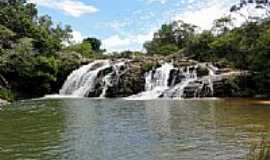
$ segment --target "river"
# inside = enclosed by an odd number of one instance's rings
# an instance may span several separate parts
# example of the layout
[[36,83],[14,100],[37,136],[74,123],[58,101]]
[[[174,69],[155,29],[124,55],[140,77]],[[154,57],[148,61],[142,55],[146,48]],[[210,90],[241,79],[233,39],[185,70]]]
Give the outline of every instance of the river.
[[0,110],[0,160],[39,159],[50,160],[54,159],[65,160],[180,160],[240,160],[245,159],[250,147],[263,139],[270,137],[270,104],[256,104],[253,100],[233,99],[170,100],[136,101],[131,101],[119,99],[73,99],[54,99],[32,100],[18,102]]

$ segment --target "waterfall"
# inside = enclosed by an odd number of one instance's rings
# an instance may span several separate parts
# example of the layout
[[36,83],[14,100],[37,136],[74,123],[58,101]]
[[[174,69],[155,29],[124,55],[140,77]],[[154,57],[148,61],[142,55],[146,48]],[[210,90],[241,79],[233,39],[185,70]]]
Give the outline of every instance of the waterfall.
[[[214,83],[221,81],[229,73],[221,74],[221,70],[210,64],[204,63],[197,63],[187,66],[181,66],[175,67],[173,62],[170,63],[164,63],[159,67],[152,70],[146,73],[144,73],[144,91],[138,94],[126,98],[126,99],[137,100],[142,100],[162,98],[179,98],[212,97],[214,94]],[[59,92],[60,96],[93,97],[98,97],[102,98],[109,97],[117,97],[117,93],[124,91],[127,84],[130,85],[130,81],[127,81],[126,76],[131,76],[132,73],[130,69],[132,61],[126,60],[117,61],[107,60],[97,60],[87,65],[85,65],[74,71],[70,74]],[[210,72],[207,75],[202,69],[206,69]],[[140,82],[143,81],[140,76]],[[136,82],[131,85],[137,85]]]
[[[112,66],[113,68],[113,72],[110,73],[105,76],[102,81],[103,81],[103,88],[102,92],[100,96],[100,98],[102,98],[106,97],[107,89],[108,91],[109,87],[113,87],[114,83],[118,83],[119,79],[121,75],[120,71],[122,66],[123,67],[124,67],[126,63],[127,62],[119,62]],[[114,78],[115,75],[115,80]]]
[[211,93],[212,97],[214,94],[214,89],[213,82],[214,78],[218,75],[216,73],[219,69],[211,64],[206,65],[208,66],[207,69],[208,67],[209,75],[209,80],[208,78],[209,82],[209,86]]
[[[125,62],[118,62],[114,63],[109,60],[97,60],[74,71],[69,75],[62,88],[59,92],[60,92],[60,95],[70,95],[80,97],[88,97],[90,93],[94,92],[92,96],[99,97],[105,97],[108,89],[112,84],[115,79],[113,79],[114,75],[118,80],[120,66],[124,66]],[[98,93],[97,90],[98,86],[101,90],[101,93]]]
[[[188,66],[178,68],[174,68],[173,63],[164,63],[161,67],[146,73],[145,78],[145,91],[136,95],[128,97],[127,99],[132,100],[143,100],[161,98],[176,98],[180,99],[185,98],[193,98],[203,96],[213,96],[213,87],[212,76],[215,76],[215,72],[210,72],[210,68],[203,64],[199,64]],[[200,66],[209,70],[209,76],[198,77],[197,72],[199,66]]]
[[164,63],[162,66],[145,74],[145,92],[139,93],[139,94],[128,97],[127,99],[154,99],[159,98],[162,93],[169,88],[169,81],[171,70],[174,69],[173,63]]
[[88,96],[89,92],[94,90],[95,88],[96,80],[97,76],[100,71],[105,69],[111,66],[109,61],[107,60],[103,60],[105,61],[94,61],[94,62],[84,66],[72,72],[69,77],[68,77],[61,90],[60,91],[60,95],[71,95],[75,96],[82,97]]
[[[198,66],[197,65],[195,66],[189,66],[182,68],[180,68],[180,74],[183,75],[183,78],[182,78],[180,83],[177,84],[168,90],[163,93],[162,97],[169,98],[183,98],[184,96],[184,89],[192,82],[197,80],[197,74],[196,70]],[[190,69],[193,68],[192,70]]]
[[159,68],[153,71],[153,70],[148,73],[146,73],[146,76],[145,81],[146,81],[145,85],[145,89],[146,91],[150,91],[159,88],[168,88],[169,81],[170,75],[171,70],[174,69],[173,63],[165,63]]

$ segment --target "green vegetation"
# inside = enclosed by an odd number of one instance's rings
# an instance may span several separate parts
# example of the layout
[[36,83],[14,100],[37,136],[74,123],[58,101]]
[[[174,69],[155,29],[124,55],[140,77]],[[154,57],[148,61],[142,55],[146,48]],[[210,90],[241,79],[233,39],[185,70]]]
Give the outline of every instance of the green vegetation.
[[[149,56],[154,54],[159,55],[180,54],[183,56],[189,57],[201,61],[213,62],[218,64],[222,63],[230,67],[245,70],[249,70],[253,75],[253,79],[256,83],[255,90],[256,94],[265,95],[270,96],[270,47],[269,49],[270,41],[270,17],[262,18],[250,15],[245,17],[246,21],[241,27],[234,27],[232,19],[230,16],[220,18],[215,21],[211,30],[207,30],[200,32],[196,26],[179,21],[163,25],[159,31],[154,34],[154,38],[150,42],[146,42],[144,46]],[[268,9],[270,5],[269,1],[248,1],[242,0],[239,4],[232,7],[231,12],[240,13],[241,8],[249,5],[253,5],[258,9],[264,9],[270,13]]]
[[75,52],[79,53],[83,56],[89,58],[99,58],[103,56],[103,52],[105,52],[105,50],[103,50],[99,47],[101,47],[101,41],[95,38],[87,38],[83,40],[82,43],[72,44],[67,47],[64,48],[64,51],[69,52]]
[[54,24],[49,16],[43,16],[39,17],[37,9],[34,4],[28,3],[24,0],[9,0],[5,1],[0,1],[0,75],[9,82],[9,87],[1,85],[0,98],[2,98],[10,100],[14,98],[12,92],[16,92],[17,98],[35,97],[54,92],[58,90],[69,73],[80,66],[82,57],[91,58],[101,57],[104,51],[100,49],[101,41],[95,38],[87,38],[81,43],[75,44],[71,43],[72,34],[72,30],[70,26],[62,26],[58,24]]
[[173,54],[185,47],[189,42],[190,39],[195,36],[195,32],[196,26],[189,24],[185,23],[182,21],[178,21],[168,24],[164,24],[159,31],[154,34],[153,40],[144,44],[144,47],[149,55],[157,54],[158,55],[166,55]]
[[145,54],[141,52],[137,51],[131,51],[127,50],[127,51],[118,52],[114,52],[107,55],[106,54],[106,58],[112,58],[110,59],[117,58],[136,58],[144,56]]

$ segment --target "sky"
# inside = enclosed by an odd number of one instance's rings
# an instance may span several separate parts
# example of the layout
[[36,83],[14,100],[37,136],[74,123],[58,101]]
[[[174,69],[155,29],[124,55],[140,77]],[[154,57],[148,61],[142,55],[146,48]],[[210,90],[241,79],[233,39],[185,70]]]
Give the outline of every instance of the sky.
[[214,20],[228,14],[230,8],[237,0],[156,0],[28,0],[29,2],[36,3],[39,11],[39,15],[47,15],[51,16],[54,22],[72,26],[73,30],[74,41],[79,42],[86,37],[95,37],[101,40],[103,44],[102,47],[107,49],[110,52],[114,51],[133,50],[143,51],[143,43],[152,39],[153,33],[159,29],[162,24],[171,22],[175,20],[180,20],[200,26],[203,29],[210,29]]

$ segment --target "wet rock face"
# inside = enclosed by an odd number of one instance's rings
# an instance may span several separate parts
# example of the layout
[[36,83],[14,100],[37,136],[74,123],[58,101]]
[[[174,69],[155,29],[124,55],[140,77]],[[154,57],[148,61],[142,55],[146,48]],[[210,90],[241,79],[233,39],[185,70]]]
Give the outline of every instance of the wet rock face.
[[141,60],[136,60],[128,62],[127,63],[125,72],[123,72],[116,83],[108,88],[106,95],[106,97],[112,97],[110,98],[117,97],[125,97],[133,95],[144,91],[145,89],[145,74],[153,68],[156,68],[158,65],[158,61],[154,59],[139,59]]
[[[94,88],[91,92],[90,90],[88,97],[99,97],[99,95],[101,95],[103,88],[104,84],[103,79],[106,75],[113,72],[113,67],[112,66],[105,69],[100,71],[97,76],[95,81],[96,83]],[[99,67],[101,66],[96,66]]]
[[199,80],[189,84],[184,90],[183,98],[187,98],[202,97],[212,97],[213,95],[212,90],[211,92],[210,84],[206,82],[201,82],[203,81]]
[[[217,79],[212,79],[210,82],[209,75],[209,70],[205,65],[200,66],[193,61],[183,60],[178,60],[178,62],[175,66],[175,68],[170,71],[170,75],[168,81],[168,87],[172,88],[178,84],[183,83],[186,79],[184,73],[190,72],[188,73],[196,72],[198,78],[190,83],[182,89],[176,89],[169,94],[164,93],[160,97],[166,97],[175,98],[181,94],[182,98],[207,97],[224,97],[232,95],[231,86],[226,84],[228,77],[221,78]],[[126,71],[118,78],[117,75],[113,75],[112,78],[113,84],[107,88],[106,97],[125,97],[137,94],[141,92],[145,91],[145,74],[151,70],[155,73],[155,69],[161,66],[159,62],[161,61],[153,58],[147,59],[139,59],[128,62],[126,66],[122,69]],[[102,89],[100,88],[96,88],[96,95],[100,93]],[[228,72],[221,69],[220,74]],[[100,87],[103,85],[98,85],[96,86]]]
[[[110,98],[131,96],[145,91],[145,87],[148,82],[149,76],[149,72],[155,73],[157,71],[162,72],[155,77],[156,81],[165,82],[166,86],[157,86],[161,88],[166,88],[157,96],[169,98],[176,98],[213,97],[225,97],[233,95],[239,95],[237,88],[234,88],[234,83],[239,83],[243,81],[239,78],[236,82],[227,80],[231,78],[230,73],[235,73],[228,69],[219,69],[209,63],[200,63],[192,60],[163,57],[140,57],[142,58],[130,59],[126,59],[106,61],[106,63],[97,63],[96,66],[91,67],[89,72],[97,73],[93,83],[91,83],[92,88],[87,97],[106,97]],[[167,65],[170,65],[171,67],[162,68]],[[164,81],[165,77],[167,81]]]
[[169,78],[170,77],[168,81],[169,86],[173,86],[179,83],[181,83],[181,82],[185,77],[179,69],[174,69],[172,70],[171,70],[170,74]]

